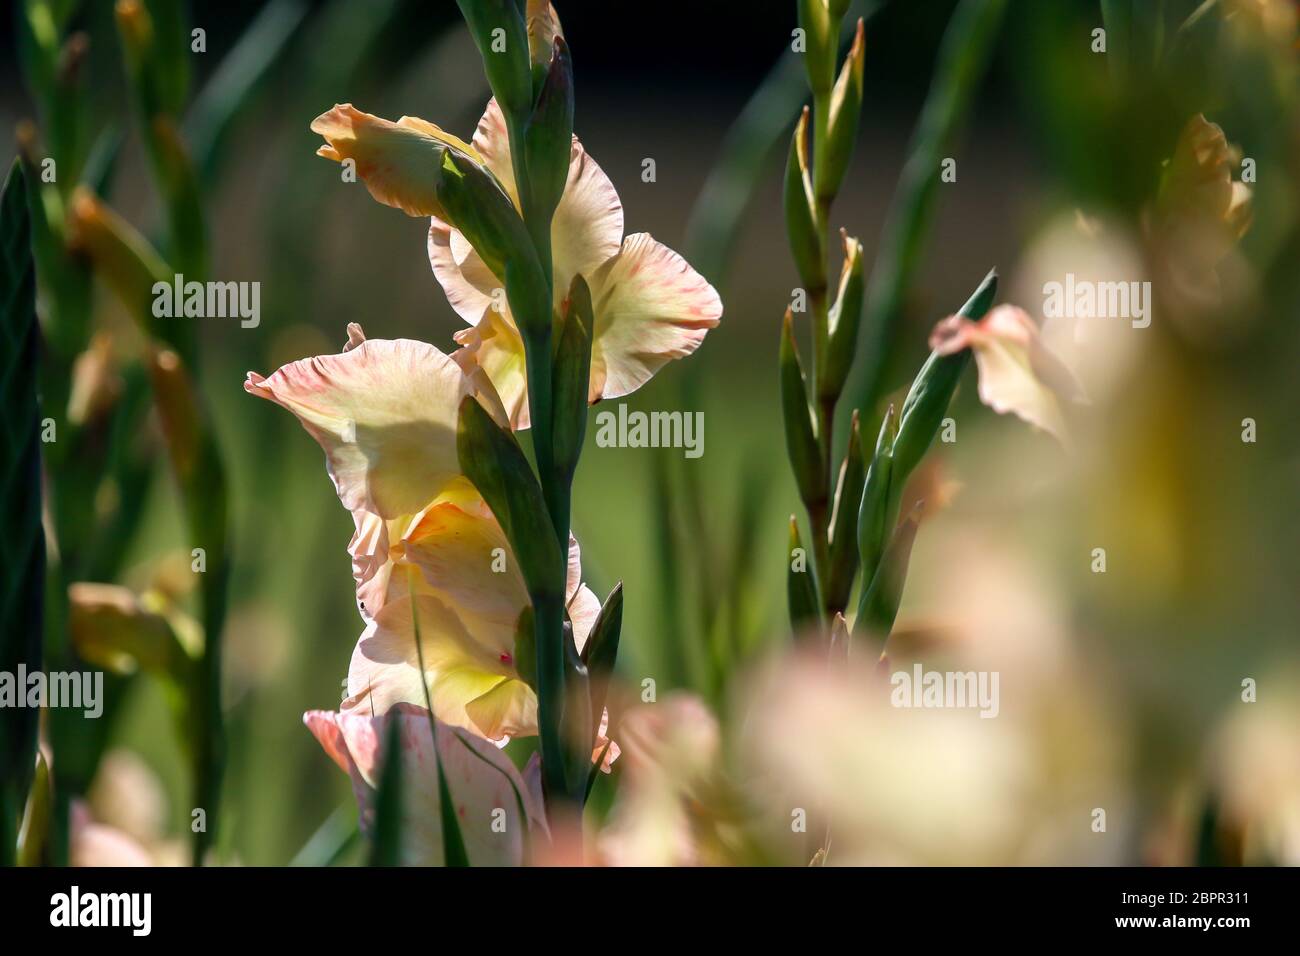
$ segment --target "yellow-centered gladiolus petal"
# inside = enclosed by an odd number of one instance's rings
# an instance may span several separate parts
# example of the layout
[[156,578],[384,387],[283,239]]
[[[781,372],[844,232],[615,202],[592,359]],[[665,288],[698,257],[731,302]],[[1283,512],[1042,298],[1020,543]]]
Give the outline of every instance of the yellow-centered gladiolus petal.
[[[348,691],[357,705],[382,713],[401,703],[424,705],[426,685],[437,718],[492,740],[537,733],[536,693],[521,679],[515,644],[518,623],[530,600],[500,524],[470,484],[462,478],[418,514],[385,522],[369,515],[359,518],[352,546],[359,605],[368,626],[357,644],[349,670]],[[581,582],[580,550],[571,536],[566,592],[577,645],[583,647],[599,609],[599,601]],[[417,623],[421,646],[416,646]]]
[[326,139],[326,144],[318,148],[318,155],[338,162],[353,161],[358,175],[378,202],[400,209],[411,216],[442,216],[442,208],[436,197],[436,177],[443,149],[453,148],[481,162],[475,148],[423,119],[403,116],[396,123],[358,110],[350,104],[340,104],[313,120],[311,129]]
[[503,425],[507,419],[489,382],[465,351],[449,357],[426,343],[404,340],[367,340],[344,353],[308,358],[286,365],[267,378],[250,372],[244,387],[249,393],[272,400],[293,412],[326,452],[327,466],[342,502],[350,511],[367,511],[386,519],[416,513],[460,476],[456,447],[457,412],[461,399],[475,395]]

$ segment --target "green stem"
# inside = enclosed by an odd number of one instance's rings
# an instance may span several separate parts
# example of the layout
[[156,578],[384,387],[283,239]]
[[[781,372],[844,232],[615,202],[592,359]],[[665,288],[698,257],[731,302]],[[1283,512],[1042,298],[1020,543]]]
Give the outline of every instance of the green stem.
[[[559,806],[573,806],[580,815],[584,794],[570,791],[563,726],[566,691],[564,640],[564,604],[566,561],[559,580],[554,583],[550,594],[533,594],[539,731],[542,763],[543,786],[549,818],[555,823]],[[572,475],[558,472],[554,455],[552,317],[548,314],[543,321],[522,321],[521,326],[545,331],[524,336],[530,417],[535,459],[545,504],[562,554],[568,555]],[[546,278],[548,312],[554,300],[552,252],[550,236],[551,214],[540,215],[534,202],[524,145],[527,117],[507,116],[512,162],[521,213]],[[580,830],[570,838],[580,839]]]
[[538,711],[539,734],[542,754],[543,785],[549,811],[553,810],[556,801],[565,801],[568,797],[564,760],[565,752],[561,731],[564,697],[563,617],[563,600],[548,596],[535,596],[533,600],[535,613]]

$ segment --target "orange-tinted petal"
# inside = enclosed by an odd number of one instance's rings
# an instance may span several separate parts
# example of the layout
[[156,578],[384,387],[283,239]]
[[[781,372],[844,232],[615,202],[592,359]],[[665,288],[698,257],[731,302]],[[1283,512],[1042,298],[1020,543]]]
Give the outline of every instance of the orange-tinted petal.
[[353,160],[356,172],[376,200],[415,216],[442,215],[442,208],[436,197],[436,173],[442,155],[447,148],[452,148],[478,160],[474,147],[430,123],[414,117],[402,117],[396,123],[358,110],[350,104],[340,104],[313,120],[311,129],[325,138],[327,144],[318,148],[318,155],[340,162]]

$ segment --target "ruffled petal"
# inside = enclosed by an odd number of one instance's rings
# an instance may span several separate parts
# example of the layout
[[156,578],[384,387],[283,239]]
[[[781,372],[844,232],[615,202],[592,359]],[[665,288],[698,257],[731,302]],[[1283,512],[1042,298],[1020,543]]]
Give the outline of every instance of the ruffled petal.
[[476,396],[503,425],[506,417],[489,382],[465,355],[447,356],[428,344],[416,341],[370,339],[341,354],[312,357],[286,365],[267,378],[250,372],[244,390],[274,401],[293,412],[325,451],[328,469],[343,505],[351,511],[365,510],[386,518],[416,513],[459,475],[455,436],[459,403],[466,396]]
[[529,735],[537,733],[537,695],[520,679],[502,679],[492,689],[469,702],[466,707],[467,713],[479,732],[489,740],[500,740],[508,737]]
[[1010,305],[1002,305],[992,309],[981,321],[973,322],[960,316],[952,316],[937,325],[930,338],[930,346],[942,354],[954,354],[966,348],[973,350],[979,373],[979,393],[981,401],[1000,414],[1011,412],[1030,424],[1051,433],[1066,447],[1069,443],[1061,400],[1080,402],[1084,400],[1082,389],[1068,368],[1049,352],[1042,343],[1037,326],[1023,309]]
[[503,292],[495,293],[503,285],[464,239],[462,234],[440,219],[435,217],[430,219],[430,229],[427,242],[429,259],[436,280],[442,288],[451,306],[462,319],[472,324],[478,324],[485,314],[497,304],[507,309]]
[[[572,142],[568,180],[552,221],[552,252],[556,308],[561,306],[575,274],[591,275],[605,262],[618,253],[624,225],[622,205],[612,183],[575,137]],[[435,276],[456,312],[466,321],[476,325],[490,307],[499,306],[503,318],[513,328],[515,324],[503,299],[492,297],[501,284],[461,234],[439,218],[430,223],[429,256]],[[478,154],[518,207],[518,198],[504,118],[494,98],[479,123],[472,142]]]
[[499,313],[490,310],[478,324],[454,333],[454,340],[470,352],[492,383],[501,401],[511,428],[515,430],[528,429],[530,424],[527,390],[526,357],[522,338],[516,329]]
[[612,182],[575,137],[572,144],[569,171],[565,189],[552,221],[552,251],[557,307],[567,296],[573,277],[579,273],[589,278],[607,261],[618,254],[623,237],[624,223],[623,207]]
[[723,309],[717,291],[680,256],[643,232],[626,238],[619,253],[589,277],[595,317],[590,395],[591,401],[624,396],[642,385],[669,360],[687,356],[699,346],[708,330],[718,325]]
[[425,510],[406,535],[402,545],[405,559],[419,569],[427,585],[446,596],[463,619],[468,614],[491,620],[505,628],[512,628],[529,599],[523,579],[501,527],[482,500],[476,496],[470,501],[440,501]]

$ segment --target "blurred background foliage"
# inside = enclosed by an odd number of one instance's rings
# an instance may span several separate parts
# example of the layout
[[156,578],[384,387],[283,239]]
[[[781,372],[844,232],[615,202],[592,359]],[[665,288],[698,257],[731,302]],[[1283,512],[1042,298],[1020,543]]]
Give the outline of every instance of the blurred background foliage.
[[[936,466],[960,491],[918,537],[899,626],[955,615],[958,594],[1052,608],[1051,617],[1100,716],[1070,728],[1063,750],[1108,733],[1106,766],[1134,838],[1114,861],[1184,859],[1190,850],[1165,835],[1170,818],[1238,807],[1256,774],[1212,756],[1245,676],[1259,679],[1261,699],[1300,698],[1297,664],[1297,338],[1300,155],[1294,10],[1288,2],[1112,2],[1011,0],[952,150],[958,181],[938,186],[885,369],[886,394],[904,388],[926,353],[926,334],[996,265],[1006,299],[1041,317],[1041,283],[1081,262],[1060,239],[1080,220],[1105,223],[1107,247],[1140,262],[1158,254],[1141,239],[1163,166],[1189,117],[1202,112],[1257,164],[1252,227],[1239,245],[1230,297],[1207,309],[1163,299],[1151,328],[1118,360],[1081,428],[1077,457],[979,405],[971,377],[953,405],[960,440],[938,452]],[[151,12],[206,31],[206,53],[170,49],[168,65],[194,93],[173,105],[194,163],[206,221],[208,276],[261,282],[261,325],[201,319],[192,353],[225,465],[231,529],[223,695],[228,755],[218,850],[227,862],[285,864],[328,819],[345,830],[353,810],[349,785],[300,724],[303,710],[334,707],[360,626],[345,548],[353,528],[323,471],[320,452],[293,420],[243,394],[243,373],[342,348],[347,322],[360,321],[369,337],[418,337],[448,350],[459,323],[428,271],[424,223],[390,213],[315,156],[309,121],[338,101],[387,117],[418,115],[467,137],[488,96],[477,55],[453,4],[379,0],[150,3]],[[619,189],[629,231],[649,231],[708,272],[727,310],[696,356],[667,368],[627,401],[632,408],[705,411],[705,455],[686,461],[679,450],[597,448],[590,436],[576,482],[574,523],[590,585],[599,594],[624,581],[625,615],[619,670],[629,684],[694,689],[725,717],[745,664],[788,642],[784,592],[788,520],[798,501],[785,459],[775,367],[781,314],[797,281],[781,225],[780,164],[805,81],[788,63],[794,2],[657,4],[654,16],[620,4],[558,3],[577,72],[576,132]],[[60,185],[84,179],[141,232],[167,244],[167,212],[152,185],[148,143],[140,141],[112,2],[18,3],[1,25],[5,49],[21,49],[26,12],[48,10],[75,83],[50,116],[13,55],[1,64],[0,155],[14,155],[19,121],[39,121],[38,155],[61,155]],[[115,298],[96,288],[87,337],[64,347],[68,361],[102,331],[109,386],[98,428],[137,465],[87,470],[73,495],[102,528],[78,577],[160,591],[193,609],[184,512],[156,431],[141,427],[139,339]],[[868,270],[876,256],[954,2],[857,3],[867,17],[864,113],[857,152],[832,218],[862,238]],[[167,860],[189,831],[191,791],[185,746],[171,730],[166,686],[146,676],[121,680],[82,781],[94,813],[120,821]],[[975,588],[974,572],[1001,568],[1000,587]],[[1294,734],[1276,760],[1300,775]],[[1092,548],[1108,548],[1107,574],[1090,573]],[[1105,24],[1111,51],[1092,53],[1092,31]],[[1257,420],[1259,443],[1241,443],[1244,417]],[[707,217],[745,209],[733,231]],[[735,180],[709,176],[729,156]],[[642,181],[645,158],[655,159],[656,181]]]

